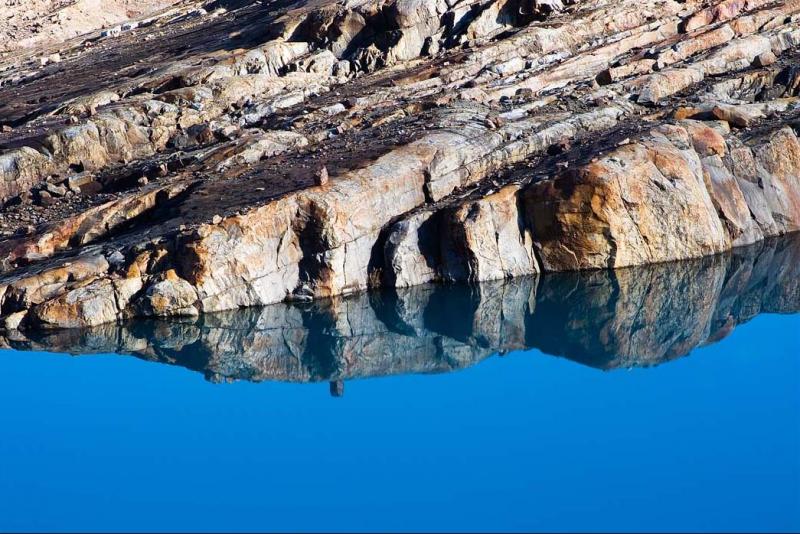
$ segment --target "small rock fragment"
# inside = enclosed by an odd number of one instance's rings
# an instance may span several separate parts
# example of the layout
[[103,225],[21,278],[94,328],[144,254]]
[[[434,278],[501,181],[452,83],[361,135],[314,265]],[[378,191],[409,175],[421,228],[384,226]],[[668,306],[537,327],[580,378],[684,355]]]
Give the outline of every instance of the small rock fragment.
[[323,186],[327,184],[329,180],[329,174],[326,166],[323,165],[315,172],[314,177],[314,181],[315,185],[319,186]]
[[4,326],[6,331],[17,330],[29,312],[27,310],[23,310],[15,313],[10,314],[4,318]]
[[115,250],[106,256],[107,261],[112,265],[117,268],[123,267],[125,264],[125,258],[121,251]]
[[240,130],[239,126],[233,125],[228,125],[221,129],[217,132],[220,136],[227,140],[231,140],[236,137]]
[[718,119],[727,122],[732,125],[741,128],[747,128],[760,119],[764,117],[763,113],[756,109],[750,108],[746,106],[726,105],[721,104],[715,107],[712,111],[713,116]]
[[70,176],[66,181],[66,185],[72,192],[77,194],[81,194],[82,188],[89,185],[93,183],[95,178],[92,174],[85,172]]
[[549,155],[556,155],[561,154],[570,150],[572,145],[569,138],[562,138],[557,142],[550,146],[547,151]]
[[40,190],[38,193],[37,204],[46,207],[51,205],[56,201],[53,197],[48,191],[44,190]]
[[56,197],[64,197],[67,193],[67,188],[62,185],[56,185],[51,183],[47,183],[46,188],[47,192]]
[[767,51],[757,56],[754,61],[754,65],[758,67],[765,67],[769,66],[773,64],[777,61],[777,57],[775,55],[772,51]]

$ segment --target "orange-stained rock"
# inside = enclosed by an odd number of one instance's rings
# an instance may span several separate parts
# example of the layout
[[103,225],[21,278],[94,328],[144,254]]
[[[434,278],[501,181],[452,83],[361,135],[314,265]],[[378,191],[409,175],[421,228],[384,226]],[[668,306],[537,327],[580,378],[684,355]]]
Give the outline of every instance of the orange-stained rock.
[[702,107],[685,106],[681,106],[676,109],[673,113],[673,118],[676,120],[692,119],[696,118],[701,115],[707,112]]
[[113,283],[107,279],[99,279],[91,282],[87,285],[75,288],[53,299],[34,306],[31,310],[31,319],[36,326],[43,328],[73,328],[93,326],[116,321],[119,317],[119,308],[115,295]]
[[720,155],[711,155],[702,158],[702,165],[707,187],[721,220],[725,226],[733,246],[740,246],[754,243],[764,238],[764,234],[752,216],[750,208],[737,182]]
[[191,284],[177,275],[174,270],[169,270],[158,280],[153,282],[146,289],[138,304],[143,314],[149,316],[163,317],[170,316],[191,316],[198,315],[199,311],[196,305],[197,301],[197,292]]
[[800,230],[800,141],[792,128],[785,127],[771,135],[759,146],[754,151],[756,160],[759,166],[758,174],[764,189],[764,194],[770,207],[774,219],[780,229],[780,233],[794,232]]
[[689,134],[684,128],[671,126],[658,129],[650,136],[636,143],[619,148],[596,162],[530,187],[525,196],[525,208],[544,270],[555,271],[600,268],[614,268],[679,259],[698,257],[723,251],[729,247],[729,239],[719,219],[705,184],[700,158],[692,147]]
[[722,157],[726,154],[727,148],[725,139],[720,132],[704,123],[697,121],[684,121],[680,123],[687,131],[691,139],[694,149],[701,157],[714,155]]
[[734,18],[743,12],[755,9],[770,3],[770,0],[723,0],[693,15],[685,22],[684,27],[685,31],[691,31],[704,26],[717,22],[729,20]]

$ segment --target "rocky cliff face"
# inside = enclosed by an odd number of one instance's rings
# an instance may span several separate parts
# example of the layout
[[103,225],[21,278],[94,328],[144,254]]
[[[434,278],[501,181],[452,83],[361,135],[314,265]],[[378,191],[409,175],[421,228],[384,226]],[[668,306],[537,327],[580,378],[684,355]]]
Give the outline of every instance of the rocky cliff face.
[[208,312],[436,282],[497,280],[545,272],[616,268],[710,255],[800,229],[800,1],[734,0],[345,0],[182,1],[169,11],[132,24],[98,30],[51,48],[35,47],[0,60],[0,230],[0,311],[7,329],[87,327],[139,317],[193,316]]

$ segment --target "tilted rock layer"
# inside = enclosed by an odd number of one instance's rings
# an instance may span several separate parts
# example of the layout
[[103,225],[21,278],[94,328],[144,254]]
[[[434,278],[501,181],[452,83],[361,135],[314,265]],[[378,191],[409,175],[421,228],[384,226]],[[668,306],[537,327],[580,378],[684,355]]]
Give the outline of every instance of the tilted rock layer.
[[0,230],[0,311],[7,330],[93,326],[138,317],[188,316],[280,302],[344,295],[382,286],[406,287],[433,282],[498,280],[543,272],[615,268],[706,256],[800,229],[800,0],[581,0],[219,0],[183,3],[133,23],[98,30],[45,50],[36,46],[0,60]]

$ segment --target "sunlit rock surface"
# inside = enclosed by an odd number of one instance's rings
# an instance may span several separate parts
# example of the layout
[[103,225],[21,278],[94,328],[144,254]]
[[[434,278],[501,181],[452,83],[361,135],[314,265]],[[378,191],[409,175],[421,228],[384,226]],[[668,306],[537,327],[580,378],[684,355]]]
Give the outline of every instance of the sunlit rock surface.
[[[800,0],[221,0],[147,1],[135,8],[115,0],[106,20],[88,20],[71,28],[54,19],[41,36],[0,53],[0,315],[7,330],[78,328],[153,317],[194,317],[207,313],[425,284],[503,280],[540,273],[617,268],[704,257],[800,230]],[[33,31],[22,3],[1,4],[16,32]],[[27,8],[33,15],[54,13],[69,3],[38,0]]]
[[146,360],[185,367],[216,381],[236,380],[309,382],[332,381],[332,393],[341,393],[341,381],[394,374],[450,372],[472,366],[497,353],[535,349],[604,370],[657,365],[687,355],[697,347],[723,339],[739,325],[762,313],[795,313],[800,311],[800,237],[770,240],[723,255],[681,262],[616,270],[551,274],[471,285],[428,285],[301,304],[283,304],[177,320],[143,321],[78,330],[10,332],[0,341],[7,348],[80,354],[101,353],[131,354]]

